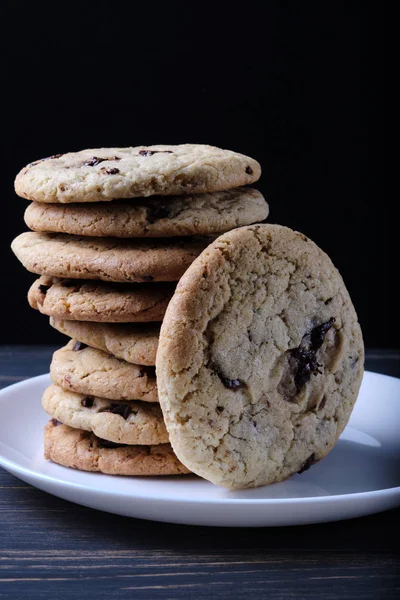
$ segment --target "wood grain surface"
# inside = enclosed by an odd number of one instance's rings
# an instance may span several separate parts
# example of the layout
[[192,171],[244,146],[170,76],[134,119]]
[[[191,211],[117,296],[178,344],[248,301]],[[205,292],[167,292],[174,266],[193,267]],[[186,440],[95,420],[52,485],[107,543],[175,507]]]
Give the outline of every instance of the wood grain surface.
[[[10,600],[63,599],[74,598],[78,600],[95,599],[206,599],[233,598],[251,600],[265,599],[366,600],[396,599],[400,597],[400,565],[398,537],[395,527],[400,515],[400,509],[368,517],[335,523],[299,527],[247,529],[194,527],[159,523],[126,518],[85,508],[54,497],[24,483],[0,468],[0,598]],[[0,347],[0,387],[48,371],[52,347]],[[368,354],[367,369],[400,376],[400,355],[392,352],[373,351]],[[29,426],[21,415],[21,428]]]

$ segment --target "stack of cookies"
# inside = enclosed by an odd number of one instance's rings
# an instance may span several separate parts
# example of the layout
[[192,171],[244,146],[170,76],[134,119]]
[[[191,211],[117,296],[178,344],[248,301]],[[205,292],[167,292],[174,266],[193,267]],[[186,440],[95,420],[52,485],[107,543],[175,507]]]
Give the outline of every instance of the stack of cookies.
[[50,324],[71,339],[66,346],[55,352],[50,369],[53,384],[45,391],[42,402],[51,419],[45,430],[45,456],[59,464],[84,470],[127,475],[170,475],[190,472],[173,453],[159,403],[155,368],[160,326],[178,281],[196,258],[220,233],[264,220],[268,214],[268,206],[260,192],[244,186],[258,180],[261,170],[258,162],[240,154],[204,145],[181,145],[99,149],[57,155],[31,163],[18,174],[15,184],[17,194],[32,201],[25,212],[25,220],[31,231],[18,236],[12,244],[13,251],[28,270],[39,275],[28,293],[29,305],[50,317]]

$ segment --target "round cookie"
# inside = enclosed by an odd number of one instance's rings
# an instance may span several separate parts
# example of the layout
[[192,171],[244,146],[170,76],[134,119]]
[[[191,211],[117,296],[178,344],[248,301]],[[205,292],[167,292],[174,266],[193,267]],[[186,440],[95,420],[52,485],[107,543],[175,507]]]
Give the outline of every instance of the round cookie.
[[72,428],[52,420],[45,426],[44,437],[44,455],[46,459],[63,466],[86,471],[100,472],[112,475],[139,476],[155,476],[189,474],[188,469],[178,461],[169,443],[150,446],[138,445],[118,445],[101,439],[89,432]]
[[14,239],[11,246],[14,253],[27,270],[36,274],[77,279],[92,279],[110,282],[121,282],[125,283],[159,281],[177,281],[193,261],[214,238],[203,237],[164,241],[143,240],[137,241],[81,237],[64,234],[54,234],[26,232]]
[[128,324],[107,324],[64,320],[51,317],[49,322],[54,328],[70,337],[90,346],[108,353],[118,358],[134,364],[151,366],[155,366],[156,353],[158,344],[159,330],[159,326]]
[[156,364],[159,398],[172,445],[179,459],[191,470],[214,483],[233,489],[255,487],[283,480],[304,470],[321,459],[332,449],[348,420],[358,394],[363,372],[363,341],[355,310],[341,277],[328,256],[304,235],[278,225],[255,225],[234,230],[221,236],[200,255],[183,276],[169,305],[161,329]]
[[210,146],[195,144],[184,144],[175,146],[162,145],[121,148],[106,148],[90,149],[71,153],[54,155],[31,163],[21,170],[15,179],[15,192],[22,197],[40,202],[55,203],[97,202],[145,196],[202,193],[219,191],[253,183],[260,178],[261,168],[258,162],[244,155]]
[[87,395],[96,396],[113,400],[142,400],[148,402],[158,402],[156,378],[153,368],[135,365],[118,359],[104,352],[90,347],[75,340],[71,340],[66,346],[54,352],[50,368],[50,374],[53,381],[64,389]]
[[25,222],[31,230],[42,232],[58,232],[76,235],[125,238],[144,238],[186,236],[209,234],[228,231],[236,227],[262,221],[268,216],[268,205],[260,192],[251,188],[238,188],[230,190],[191,196],[177,196],[165,199],[156,197],[135,202],[129,201],[116,201],[109,203],[81,204],[76,203],[67,205],[38,203],[33,201],[25,211]]
[[32,308],[39,310],[42,314],[61,319],[95,322],[126,323],[161,321],[174,290],[175,284],[162,283],[148,284],[124,284],[68,279],[61,279],[43,276],[33,283],[28,293],[28,300]]
[[74,428],[93,432],[97,436],[108,441],[124,444],[139,445],[152,445],[169,442],[161,410],[158,404],[151,404],[138,401],[121,401],[117,402],[93,396],[87,396],[64,390],[55,384],[45,390],[42,399],[42,406],[49,415],[64,424]]

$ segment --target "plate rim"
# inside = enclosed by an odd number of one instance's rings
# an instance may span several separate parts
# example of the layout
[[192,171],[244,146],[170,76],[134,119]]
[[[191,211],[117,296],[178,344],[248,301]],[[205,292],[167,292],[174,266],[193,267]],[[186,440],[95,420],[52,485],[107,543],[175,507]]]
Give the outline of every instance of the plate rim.
[[[60,478],[56,475],[47,475],[29,467],[25,467],[7,458],[0,453],[0,466],[18,477],[16,473],[27,476],[45,483],[55,484],[64,488],[72,488],[78,491],[82,491],[97,495],[98,494],[111,498],[126,497],[154,502],[159,501],[170,503],[183,502],[200,506],[211,505],[228,505],[232,507],[236,505],[258,505],[269,506],[301,504],[328,504],[345,503],[357,501],[372,500],[376,497],[387,499],[400,494],[400,485],[388,488],[358,492],[320,496],[280,498],[231,498],[227,497],[203,499],[191,498],[185,498],[174,496],[165,497],[163,496],[157,497],[147,494],[141,494],[134,490],[127,492],[104,488],[98,489],[86,484],[77,483]],[[0,390],[0,399],[8,390],[27,387],[34,381],[39,383],[50,376],[48,372],[44,374],[28,378],[7,386]],[[388,375],[365,370],[364,375],[379,377],[400,382],[400,378]],[[57,467],[64,469],[69,469],[58,464]],[[204,480],[211,486],[213,484]],[[124,476],[115,476],[122,478]]]

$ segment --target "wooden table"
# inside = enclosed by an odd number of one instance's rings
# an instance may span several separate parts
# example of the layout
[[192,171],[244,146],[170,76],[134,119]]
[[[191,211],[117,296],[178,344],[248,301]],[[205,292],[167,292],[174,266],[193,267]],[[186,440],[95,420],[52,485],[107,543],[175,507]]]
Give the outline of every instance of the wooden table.
[[[54,497],[25,484],[0,468],[0,598],[24,600],[73,598],[77,600],[94,599],[217,599],[221,598],[254,600],[258,599],[379,600],[400,598],[400,566],[398,537],[395,533],[395,525],[400,516],[400,509],[368,517],[335,523],[299,527],[247,529],[194,527],[151,522],[125,518],[85,508]],[[0,387],[47,371],[53,347],[0,347]],[[366,365],[369,370],[400,376],[400,353],[377,351],[368,353]],[[21,428],[29,426],[21,414]]]

